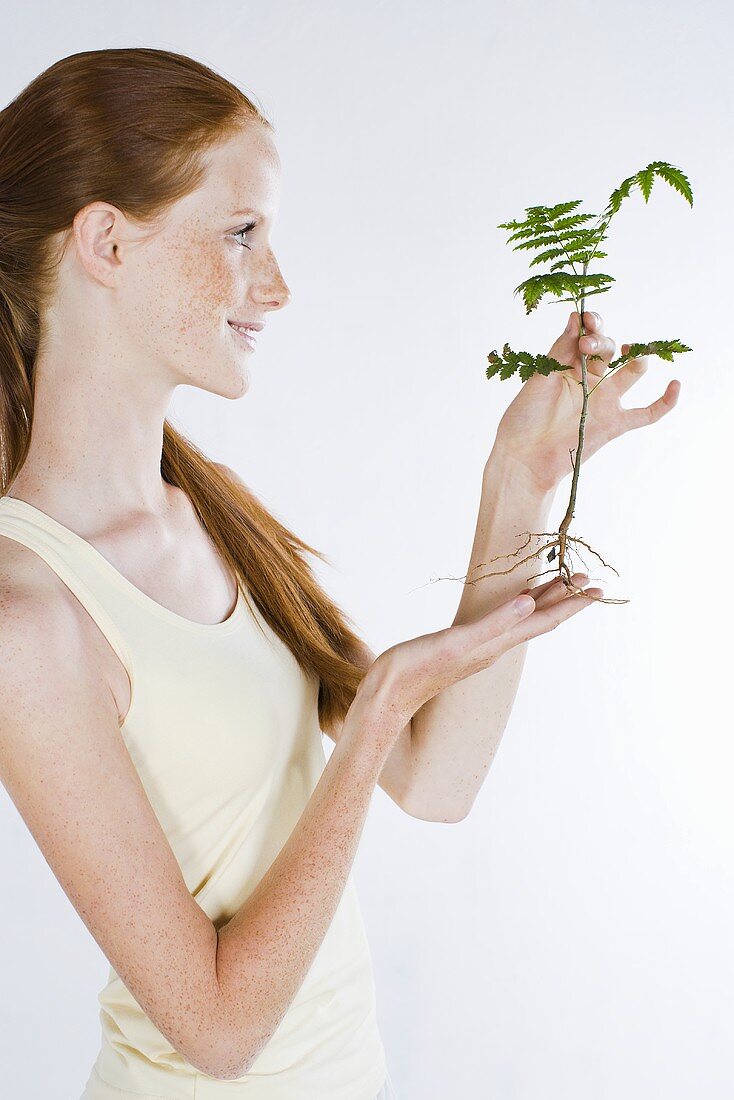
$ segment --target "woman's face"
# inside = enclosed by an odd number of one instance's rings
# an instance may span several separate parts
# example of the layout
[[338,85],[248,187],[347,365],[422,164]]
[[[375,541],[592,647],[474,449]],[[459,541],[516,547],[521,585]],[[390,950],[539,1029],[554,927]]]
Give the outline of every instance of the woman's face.
[[[206,155],[208,171],[202,186],[170,207],[157,228],[137,231],[128,220],[121,231],[121,262],[115,275],[117,336],[134,359],[149,366],[154,362],[162,368],[166,382],[192,385],[232,399],[244,395],[249,385],[249,361],[256,353],[229,322],[266,323],[270,312],[286,305],[291,298],[268,240],[279,205],[280,162],[270,130],[259,124],[251,124]],[[267,331],[253,334],[257,340],[267,339]]]

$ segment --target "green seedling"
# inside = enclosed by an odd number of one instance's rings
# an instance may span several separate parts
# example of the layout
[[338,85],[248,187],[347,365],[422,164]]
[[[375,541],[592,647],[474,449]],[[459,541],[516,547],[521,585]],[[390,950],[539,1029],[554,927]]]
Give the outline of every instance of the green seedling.
[[[610,222],[634,188],[639,188],[647,205],[656,176],[668,183],[693,207],[692,187],[681,169],[657,160],[627,179],[613,192],[603,213],[599,216],[575,212],[582,199],[549,206],[526,207],[526,220],[501,223],[498,228],[512,231],[507,243],[515,241],[514,250],[539,249],[530,267],[553,261],[548,271],[533,276],[519,285],[514,293],[522,293],[527,316],[537,307],[546,295],[552,295],[564,302],[574,302],[579,316],[579,338],[585,334],[582,322],[586,298],[609,291],[614,277],[601,273],[590,274],[588,270],[592,260],[606,257],[606,253],[598,251]],[[500,557],[519,559],[508,569],[481,575],[486,576],[511,572],[533,558],[545,553],[548,563],[557,558],[557,571],[567,589],[574,592],[583,591],[572,584],[571,546],[584,546],[606,566],[602,558],[585,542],[568,534],[574,514],[583,449],[587,406],[595,390],[625,363],[634,358],[654,355],[672,362],[674,354],[692,351],[678,339],[631,343],[626,353],[613,360],[606,371],[589,390],[587,378],[587,360],[602,357],[581,355],[583,396],[577,448],[570,452],[573,471],[570,498],[566,512],[557,532],[525,532],[528,540],[513,554]],[[488,354],[487,378],[507,379],[517,374],[523,383],[536,374],[547,375],[555,371],[567,371],[572,368],[546,355],[517,351],[505,344],[501,356],[495,349]],[[533,538],[550,539],[527,556],[519,557]],[[629,601],[595,597],[604,603],[625,603]],[[549,569],[534,575],[541,576],[554,570]],[[596,218],[592,226],[584,224]]]

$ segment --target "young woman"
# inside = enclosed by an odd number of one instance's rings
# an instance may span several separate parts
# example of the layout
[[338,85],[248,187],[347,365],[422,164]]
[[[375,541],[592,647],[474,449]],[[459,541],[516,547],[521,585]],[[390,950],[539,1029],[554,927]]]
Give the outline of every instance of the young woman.
[[[84,1091],[85,1100],[234,1100],[366,1100],[394,1095],[377,1026],[371,960],[350,872],[372,793],[378,782],[408,814],[459,821],[418,784],[410,721],[427,701],[594,602],[600,588],[569,595],[560,583],[539,585],[524,610],[515,608],[516,578],[492,607],[443,630],[397,645],[375,659],[316,581],[304,552],[318,553],[278,522],[231,470],[209,460],[165,419],[172,392],[183,383],[232,399],[247,392],[251,337],[290,297],[268,239],[277,211],[280,167],[271,125],[240,90],[200,63],[172,52],[138,48],[78,53],[56,63],[30,83],[0,115],[0,778],[62,887],[110,963],[109,980],[100,994],[101,1046]],[[559,374],[530,380],[503,417],[495,448],[523,501],[542,499],[564,475],[578,417],[575,387]],[[647,410],[621,410],[618,398],[643,370],[634,363],[619,372],[587,423],[587,455],[638,421],[651,423],[675,404],[674,388]],[[570,325],[551,351],[579,373],[578,326]],[[600,335],[604,370],[615,344]],[[337,742],[327,764],[320,731]]]

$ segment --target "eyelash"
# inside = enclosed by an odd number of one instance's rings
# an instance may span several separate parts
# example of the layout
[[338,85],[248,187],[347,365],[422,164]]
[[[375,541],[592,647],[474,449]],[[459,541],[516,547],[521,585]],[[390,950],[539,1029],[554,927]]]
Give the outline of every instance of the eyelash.
[[[241,229],[232,234],[232,236],[237,237],[248,232],[254,229],[257,223],[255,222],[250,222],[245,226]],[[241,242],[241,246],[249,249],[251,246],[243,242]]]

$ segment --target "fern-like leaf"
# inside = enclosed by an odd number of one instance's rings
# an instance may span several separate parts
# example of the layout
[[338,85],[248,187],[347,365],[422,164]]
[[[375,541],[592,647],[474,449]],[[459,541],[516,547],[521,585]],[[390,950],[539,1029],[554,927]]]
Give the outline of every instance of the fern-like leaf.
[[563,218],[554,222],[554,228],[557,230],[562,230],[567,228],[571,228],[584,222],[597,217],[597,215],[591,213],[585,214],[575,215],[571,217]]
[[588,296],[593,292],[593,288],[602,286],[605,282],[610,283],[615,281],[611,276],[600,273],[596,274],[578,275],[572,272],[562,271],[554,273],[548,273],[534,276],[520,284],[515,290],[515,294],[522,293],[527,315],[535,309],[545,295],[549,293],[559,297],[566,291],[575,296],[573,300],[584,295]]
[[[590,289],[586,288],[583,292],[583,298],[585,299],[589,297],[603,293],[611,289],[610,285],[600,288]],[[574,297],[560,299],[564,302],[572,303],[578,307],[578,298]]]
[[508,244],[515,240],[522,240],[543,235],[544,227],[534,223],[529,225],[525,223],[515,232],[508,238]]
[[[555,258],[559,256],[568,257],[565,248],[553,248],[540,253],[530,262],[529,266],[531,267]],[[566,257],[558,266],[563,266],[569,261]]]
[[691,186],[688,179],[682,170],[665,162],[655,162],[657,173],[661,178],[667,182],[684,197],[687,202],[693,207],[693,195]]
[[[601,273],[589,274],[587,269],[592,260],[606,258],[607,254],[596,250],[606,238],[605,232],[613,216],[636,187],[648,203],[656,176],[668,183],[693,206],[691,183],[679,167],[657,160],[623,181],[613,192],[602,215],[575,213],[582,200],[572,200],[550,206],[541,205],[525,208],[526,220],[511,220],[497,227],[511,231],[507,244],[513,243],[513,250],[537,250],[538,254],[530,263],[530,268],[556,259],[549,271],[532,276],[515,288],[514,294],[522,294],[527,315],[533,311],[547,294],[582,308],[586,298],[609,291],[615,280],[612,276]],[[504,380],[517,374],[523,383],[536,374],[545,374],[572,369],[549,356],[513,350],[505,343],[501,356],[495,349],[488,354],[487,378],[498,377]],[[640,342],[630,345],[628,351],[610,363],[600,381],[632,359],[653,355],[672,362],[674,355],[693,350],[677,340]],[[583,273],[567,270],[577,264],[583,264]],[[593,227],[584,224],[593,219],[598,221]],[[588,356],[589,359],[601,360],[601,356]]]
[[[629,346],[628,352],[613,360],[609,364],[609,368],[605,377],[614,370],[633,359],[654,355],[672,363],[674,354],[689,352],[693,350],[677,339],[671,340],[658,340],[634,343]],[[596,356],[592,358],[600,358]]]
[[527,208],[526,212],[531,216],[546,220],[553,220],[566,214],[577,208],[583,200],[571,200],[557,204],[552,207],[548,207],[543,205]]
[[[485,373],[487,378],[498,377],[503,381],[517,374],[523,383],[536,374],[547,376],[553,372],[571,370],[570,365],[561,363],[548,355],[533,355],[527,352],[515,351],[506,342],[501,355],[495,350],[487,354],[488,366]],[[631,344],[627,353],[612,361],[602,380],[610,375],[617,368],[630,360],[644,356],[654,355],[671,362],[674,354],[688,352],[692,350],[677,339],[665,341],[661,340]],[[589,356],[586,358],[600,360],[601,356]]]
[[640,187],[645,203],[649,200],[654,180],[656,175],[668,183],[683,196],[688,203],[693,207],[693,195],[691,186],[688,179],[681,169],[666,162],[658,161],[651,163],[634,175],[626,179],[611,195],[603,217],[608,221],[619,209],[623,200],[630,195],[634,187]]
[[503,381],[517,373],[523,383],[535,374],[547,375],[555,371],[570,370],[568,364],[562,364],[553,358],[545,355],[534,356],[526,352],[514,352],[506,342],[501,356],[495,350],[486,355],[489,365],[486,370],[487,379],[498,375]]

